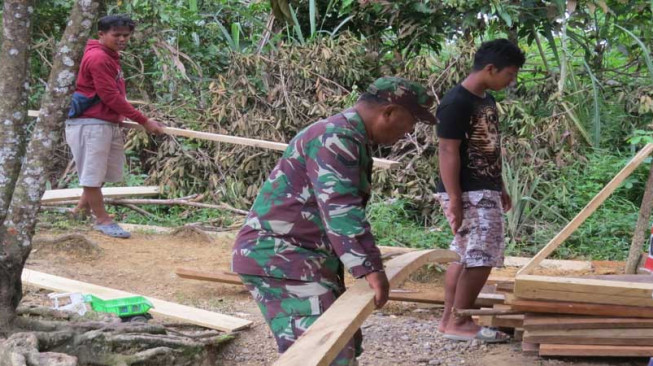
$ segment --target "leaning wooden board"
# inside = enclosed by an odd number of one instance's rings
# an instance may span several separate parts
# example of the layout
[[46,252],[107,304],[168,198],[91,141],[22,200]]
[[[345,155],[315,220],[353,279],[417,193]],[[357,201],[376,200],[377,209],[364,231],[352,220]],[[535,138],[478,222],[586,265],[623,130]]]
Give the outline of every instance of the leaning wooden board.
[[[318,318],[315,322],[273,365],[279,366],[324,366],[329,365],[374,309],[374,293],[365,279],[358,279],[333,305]],[[434,262],[441,263],[454,261],[459,258],[454,252],[443,250],[426,250],[408,253],[400,256],[388,262],[385,269],[391,286],[396,286],[408,278],[411,273],[425,264]]]
[[598,208],[632,173],[653,151],[653,144],[649,143],[642,148],[624,167],[611,181],[607,183],[604,187],[578,214],[525,265],[517,272],[517,277],[531,273],[541,262],[564,242],[591,214],[595,212]]
[[[210,328],[228,332],[236,331],[251,326],[251,321],[231,316],[199,309],[146,296],[152,302],[155,307],[149,312],[178,320]],[[24,283],[53,291],[64,292],[78,292],[86,294],[92,294],[104,299],[109,299],[123,297],[136,296],[136,294],[82,282],[48,274],[27,269],[24,269],[22,275],[22,282]]]
[[[160,188],[157,186],[143,186],[139,187],[103,187],[102,191],[104,198],[114,198],[130,196],[146,197],[151,196],[156,196],[160,194]],[[45,191],[41,201],[43,203],[49,203],[63,201],[80,198],[83,192],[82,188],[73,188],[71,189],[67,189],[51,190]]]

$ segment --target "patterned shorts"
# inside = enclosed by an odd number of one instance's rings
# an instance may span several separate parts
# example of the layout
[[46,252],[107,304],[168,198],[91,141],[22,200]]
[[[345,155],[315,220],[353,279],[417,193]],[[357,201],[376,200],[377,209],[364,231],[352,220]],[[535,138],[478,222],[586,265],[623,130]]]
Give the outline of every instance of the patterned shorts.
[[[460,263],[468,267],[503,267],[505,246],[504,239],[503,210],[501,200],[501,192],[486,190],[463,192],[462,196],[463,210],[463,219],[462,223],[449,248],[461,257]],[[437,197],[446,215],[450,203],[448,193],[438,193]]]
[[[344,287],[336,287],[330,283],[310,282],[240,274],[241,279],[256,301],[277,342],[279,353],[285,352],[317,319],[325,310],[329,308],[344,291]],[[356,358],[362,351],[362,334],[359,330],[338,355],[331,365],[347,366],[356,365]]]

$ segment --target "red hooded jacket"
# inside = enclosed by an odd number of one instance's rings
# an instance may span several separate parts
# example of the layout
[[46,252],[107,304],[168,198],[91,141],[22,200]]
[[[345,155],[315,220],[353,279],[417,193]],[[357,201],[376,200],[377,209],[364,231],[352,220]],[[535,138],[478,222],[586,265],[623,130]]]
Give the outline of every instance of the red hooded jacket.
[[78,118],[94,118],[116,123],[121,123],[126,117],[142,125],[149,119],[126,101],[126,89],[120,62],[120,54],[104,46],[97,40],[89,40],[84,53],[77,78],[75,91],[91,99],[97,94],[101,101],[85,110]]

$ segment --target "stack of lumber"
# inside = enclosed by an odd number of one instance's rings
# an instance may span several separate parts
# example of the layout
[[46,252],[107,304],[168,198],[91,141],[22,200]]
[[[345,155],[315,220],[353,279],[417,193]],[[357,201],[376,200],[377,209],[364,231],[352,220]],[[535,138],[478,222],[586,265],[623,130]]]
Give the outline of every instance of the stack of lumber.
[[515,279],[514,284],[509,283],[497,284],[497,291],[504,292],[506,297],[505,304],[498,304],[486,311],[487,315],[479,315],[476,320],[481,325],[515,329],[515,338],[523,340],[522,347],[524,352],[548,356],[653,357],[653,275],[618,275],[579,277],[580,278],[521,275]]

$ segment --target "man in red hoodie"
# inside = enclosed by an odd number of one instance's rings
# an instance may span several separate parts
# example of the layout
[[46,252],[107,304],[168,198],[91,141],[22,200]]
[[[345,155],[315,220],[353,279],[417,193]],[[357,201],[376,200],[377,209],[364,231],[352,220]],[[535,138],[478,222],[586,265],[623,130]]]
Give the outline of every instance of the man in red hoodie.
[[125,49],[135,26],[130,18],[120,15],[102,17],[98,24],[99,39],[88,41],[81,64],[66,126],[66,140],[71,149],[76,165],[83,194],[77,206],[74,210],[74,214],[92,212],[96,219],[94,229],[112,237],[127,238],[131,235],[115,223],[105,210],[101,188],[105,182],[117,182],[122,180],[123,167],[125,162],[124,143],[120,125],[125,117],[141,124],[148,132],[157,134],[162,133],[162,125],[157,121],[149,119],[127,102],[125,84],[120,63],[120,51]]

